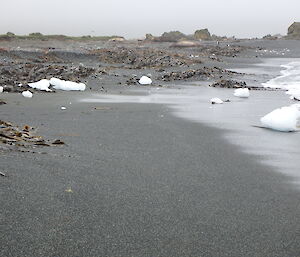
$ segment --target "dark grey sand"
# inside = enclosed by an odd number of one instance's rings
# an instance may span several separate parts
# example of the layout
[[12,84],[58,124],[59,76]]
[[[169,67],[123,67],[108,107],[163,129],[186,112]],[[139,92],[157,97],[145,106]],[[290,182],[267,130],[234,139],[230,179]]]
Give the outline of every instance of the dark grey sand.
[[[38,133],[49,139],[61,139],[67,142],[65,146],[34,149],[38,153],[0,152],[1,170],[9,176],[0,178],[0,257],[62,256],[66,257],[85,256],[91,257],[102,256],[116,257],[197,256],[221,257],[225,256],[274,257],[300,257],[300,206],[299,189],[290,183],[290,177],[274,172],[274,168],[259,163],[256,156],[242,153],[239,148],[224,140],[224,131],[175,117],[166,105],[79,103],[78,98],[90,96],[90,92],[80,93],[61,92],[54,94],[35,94],[32,99],[26,99],[16,94],[5,94],[0,97],[8,102],[0,108],[1,119],[20,124],[28,124],[38,128]],[[234,60],[225,60],[224,67],[230,62],[231,68],[239,68],[260,61],[260,57],[249,59],[246,54]],[[127,93],[123,86],[109,88],[110,91]],[[110,107],[106,110],[95,110],[94,107]],[[277,44],[269,41],[261,44]],[[61,106],[66,106],[67,110],[60,110]]]
[[[98,104],[76,103],[80,93],[64,93],[55,95],[37,95],[32,100],[10,95],[10,103],[1,109],[2,119],[39,126],[39,133],[49,138],[62,138],[68,146],[40,149],[44,154],[10,152],[1,154],[1,168],[9,177],[0,177],[1,191],[1,213],[0,256],[135,256],[232,256],[295,257],[299,256],[300,225],[299,220],[300,211],[299,192],[288,185],[288,178],[275,173],[269,168],[259,164],[253,157],[239,152],[237,148],[222,140],[222,131],[173,117],[165,107],[160,105],[114,104]],[[95,106],[111,106],[111,110],[94,110]],[[67,111],[59,110],[61,106],[67,106]]]

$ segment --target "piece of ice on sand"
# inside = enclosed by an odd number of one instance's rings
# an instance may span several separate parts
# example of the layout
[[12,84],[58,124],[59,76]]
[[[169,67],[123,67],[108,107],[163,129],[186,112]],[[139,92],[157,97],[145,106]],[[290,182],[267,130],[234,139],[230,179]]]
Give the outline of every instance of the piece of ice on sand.
[[86,89],[86,85],[83,83],[78,83],[70,81],[61,80],[57,78],[51,78],[50,80],[50,84],[52,85],[54,89],[58,89],[68,91],[84,91]]
[[1,86],[0,87],[0,93],[2,93],[4,88]]
[[211,104],[223,104],[224,103],[223,100],[222,100],[219,98],[214,98],[210,99]]
[[235,90],[234,91],[234,96],[242,98],[248,98],[250,94],[249,91],[249,89],[247,88],[240,88]]
[[298,130],[297,128],[297,124],[298,120],[300,117],[299,105],[295,104],[295,105],[288,106],[276,109],[271,112],[260,119],[261,123],[264,127],[279,131],[286,132],[290,132]]
[[28,91],[24,91],[23,90],[22,95],[27,98],[32,98],[33,95],[30,91],[26,90]]
[[139,81],[139,84],[144,85],[148,85],[152,84],[152,80],[148,77],[146,76],[142,76]]
[[45,91],[51,91],[51,89],[49,89],[50,84],[49,81],[50,80],[44,79],[41,80],[37,82],[32,83],[28,83],[28,85],[32,88]]

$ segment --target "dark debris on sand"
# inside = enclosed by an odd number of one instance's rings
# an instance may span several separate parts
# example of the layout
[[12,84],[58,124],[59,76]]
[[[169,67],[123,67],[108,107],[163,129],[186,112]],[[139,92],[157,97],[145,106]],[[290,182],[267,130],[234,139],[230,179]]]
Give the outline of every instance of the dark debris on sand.
[[54,140],[55,141],[46,140],[42,137],[35,134],[36,129],[30,126],[26,125],[21,128],[9,122],[0,120],[0,150],[16,150],[21,151],[25,149],[31,149],[40,146],[62,145],[64,142],[58,139]]
[[212,56],[212,55],[216,56],[235,57],[240,53],[245,50],[249,49],[249,47],[236,45],[228,45],[223,47],[217,46],[203,46],[199,48],[197,48],[197,53],[202,56]]
[[[132,43],[127,45],[122,43],[122,45],[103,45],[103,47],[98,48],[77,49],[70,53],[66,50],[48,49],[32,49],[18,48],[18,50],[0,48],[0,84],[5,92],[19,93],[25,90],[38,91],[41,90],[29,88],[28,83],[36,82],[42,79],[49,79],[53,77],[76,82],[93,83],[94,86],[101,86],[100,90],[106,85],[138,85],[138,77],[132,75],[131,70],[136,70],[136,74],[140,74],[139,70],[144,69],[149,73],[153,74],[153,78],[163,82],[180,81],[214,80],[227,78],[235,73],[216,67],[203,67],[203,60],[207,58],[220,61],[219,56],[235,56],[249,47],[234,45],[230,46],[202,45],[198,43],[196,47],[181,49],[175,48],[168,45],[161,45],[145,43]],[[113,72],[118,70],[119,74]],[[91,89],[91,85],[86,85]],[[22,87],[18,86],[22,83]]]
[[123,68],[136,69],[150,68],[173,67],[183,66],[188,65],[194,63],[201,63],[201,60],[193,60],[184,54],[180,54],[159,49],[149,48],[139,47],[141,48],[116,47],[114,48],[107,48],[99,49],[91,51],[91,54],[98,56],[100,62],[112,64],[121,64]]
[[244,81],[237,81],[229,79],[222,79],[210,85],[210,87],[227,88],[231,88],[235,89],[242,88],[248,88],[249,90],[264,91],[274,91],[283,90],[279,88],[274,88],[256,87],[248,87],[246,82]]
[[[60,78],[66,80],[70,80],[78,82],[83,78],[85,78],[95,72],[94,68],[79,66],[72,66],[56,64],[52,64],[46,63],[47,64],[37,63],[20,63],[12,61],[12,62],[5,64],[0,65],[0,86],[3,86],[3,92],[21,92],[25,89],[29,89],[31,87],[25,86],[29,83],[38,81],[42,79],[49,79],[53,77]],[[22,87],[17,86],[22,83]]]
[[211,87],[228,88],[246,88],[247,86],[246,82],[243,81],[241,82],[233,80],[227,80],[224,79],[220,80],[212,84]]
[[156,79],[160,80],[165,81],[186,80],[193,78],[194,79],[201,80],[214,79],[223,77],[225,75],[237,74],[239,73],[223,69],[216,67],[202,67],[204,68],[195,69],[183,70],[185,71],[168,72],[164,73],[164,74]]

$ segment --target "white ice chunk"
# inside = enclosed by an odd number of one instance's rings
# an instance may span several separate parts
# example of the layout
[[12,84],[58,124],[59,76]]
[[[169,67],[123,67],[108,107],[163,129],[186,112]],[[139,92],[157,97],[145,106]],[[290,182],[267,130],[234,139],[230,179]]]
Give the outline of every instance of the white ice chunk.
[[287,91],[286,90],[286,94],[291,95],[300,95],[300,88],[299,87],[297,88],[292,88]]
[[142,76],[139,81],[139,84],[144,85],[148,85],[152,84],[152,80],[148,77],[146,76]]
[[293,88],[289,89],[286,93],[286,94],[290,95],[290,99],[295,100],[293,99],[298,100],[300,99],[300,89],[298,88]]
[[2,93],[4,88],[1,86],[0,87],[0,93]]
[[51,78],[50,80],[50,84],[52,85],[54,89],[58,89],[68,91],[84,91],[86,89],[86,85],[83,83],[78,83],[70,81],[61,80],[57,78]]
[[30,91],[26,90],[28,91],[24,91],[23,90],[22,95],[27,98],[32,98],[33,95]]
[[288,106],[276,109],[271,112],[260,119],[261,123],[264,127],[279,131],[286,132],[296,131],[297,129],[297,123],[300,116],[299,106],[297,105],[290,105],[292,106]]
[[224,103],[223,100],[222,100],[219,98],[213,98],[209,100],[211,101],[210,102],[213,104],[223,104]]
[[46,91],[51,91],[51,89],[49,89],[50,84],[49,81],[50,80],[44,79],[41,80],[37,82],[32,83],[28,83],[28,85],[32,88],[41,90]]
[[66,110],[67,108],[63,106],[62,105],[61,110]]
[[247,88],[240,88],[235,90],[234,91],[234,96],[242,98],[248,98],[250,94],[249,91],[249,89]]

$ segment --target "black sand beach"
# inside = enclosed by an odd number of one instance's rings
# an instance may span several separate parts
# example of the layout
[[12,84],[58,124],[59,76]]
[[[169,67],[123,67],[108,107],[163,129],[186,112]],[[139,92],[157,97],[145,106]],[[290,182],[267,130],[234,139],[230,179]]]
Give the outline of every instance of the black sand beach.
[[[299,189],[290,184],[291,178],[275,172],[273,168],[260,163],[256,156],[244,153],[224,139],[222,130],[175,117],[166,105],[140,104],[82,103],[77,100],[92,93],[88,92],[79,93],[60,92],[53,94],[36,93],[32,99],[26,99],[15,93],[0,95],[8,104],[0,106],[1,119],[22,125],[27,124],[38,128],[38,133],[47,138],[63,140],[67,145],[35,149],[31,152],[1,151],[1,170],[8,176],[0,178],[0,229],[0,256],[6,257],[31,256],[150,256],[229,256],[298,257],[300,252],[300,212]],[[107,87],[108,93],[128,94],[128,89],[120,85]],[[68,109],[61,110],[62,105]]]

